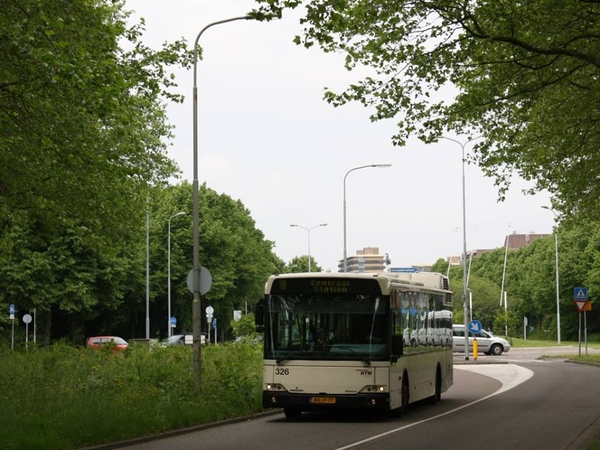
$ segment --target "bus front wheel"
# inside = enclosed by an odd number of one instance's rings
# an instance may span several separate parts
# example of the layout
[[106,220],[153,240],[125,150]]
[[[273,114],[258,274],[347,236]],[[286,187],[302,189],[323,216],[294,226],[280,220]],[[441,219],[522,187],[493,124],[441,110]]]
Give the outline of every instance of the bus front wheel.
[[406,374],[403,377],[402,385],[401,390],[401,402],[402,402],[399,413],[403,415],[408,411],[409,399],[409,387],[408,378]]
[[440,401],[441,399],[441,383],[442,385],[441,376],[441,372],[439,366],[436,370],[435,384],[434,389],[434,395],[428,398],[429,404],[434,405]]

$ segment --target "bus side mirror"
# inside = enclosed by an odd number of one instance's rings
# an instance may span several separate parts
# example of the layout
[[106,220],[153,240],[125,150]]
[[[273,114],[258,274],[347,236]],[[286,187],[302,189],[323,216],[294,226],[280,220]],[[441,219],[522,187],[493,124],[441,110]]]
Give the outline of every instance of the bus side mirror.
[[263,332],[264,330],[264,312],[265,310],[264,305],[264,301],[265,300],[261,299],[256,306],[255,313],[255,323],[256,331],[259,332]]

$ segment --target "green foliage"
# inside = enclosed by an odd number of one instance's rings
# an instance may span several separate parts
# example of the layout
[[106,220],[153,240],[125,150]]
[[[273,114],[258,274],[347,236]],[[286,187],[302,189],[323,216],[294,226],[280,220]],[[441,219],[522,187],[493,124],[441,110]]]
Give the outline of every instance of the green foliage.
[[0,377],[5,387],[0,396],[0,409],[11,412],[0,423],[0,446],[5,449],[68,449],[121,440],[254,413],[261,410],[261,384],[262,346],[249,344],[222,346],[211,346],[203,349],[202,374],[202,393],[198,398],[195,394],[192,367],[192,349],[187,346],[175,347],[155,347],[150,353],[147,348],[133,345],[124,353],[78,349],[60,344],[30,352],[19,352],[1,349]]
[[534,189],[550,191],[562,213],[578,212],[599,216],[600,185],[596,181],[600,172],[600,157],[597,151],[600,137],[596,106],[600,93],[598,76],[600,39],[597,2],[548,0],[543,2],[412,0],[391,1],[385,0],[256,0],[260,5],[257,11],[258,18],[280,16],[285,8],[302,8],[303,35],[295,37],[295,42],[306,47],[318,46],[324,51],[344,54],[346,69],[369,67],[368,75],[342,92],[326,92],[325,100],[336,106],[355,101],[369,108],[372,121],[394,119],[399,129],[392,142],[403,146],[413,135],[430,143],[445,134],[485,137],[477,143],[472,156],[489,175],[494,176],[502,195],[509,184],[513,172],[537,183]]
[[[171,135],[165,112],[165,100],[182,101],[182,97],[170,91],[175,85],[167,66],[189,66],[190,56],[183,41],[166,44],[157,52],[142,44],[143,22],[129,27],[123,1],[88,0],[76,1],[24,0],[3,5],[0,23],[0,201],[0,303],[14,303],[22,314],[37,308],[43,322],[41,329],[47,342],[52,322],[64,327],[60,334],[70,333],[73,340],[80,342],[85,334],[85,321],[116,310],[127,296],[141,287],[136,245],[143,233],[144,216],[150,185],[159,185],[178,171],[166,155],[166,141]],[[127,318],[126,314],[105,320],[98,328],[119,326]]]
[[[264,284],[269,275],[278,272],[278,267],[283,264],[273,253],[274,243],[266,239],[262,231],[258,230],[249,210],[238,200],[234,200],[226,194],[220,194],[202,184],[199,191],[200,219],[200,264],[209,270],[213,280],[211,288],[203,299],[215,309],[214,315],[220,324],[228,324],[233,316],[233,311],[246,306],[252,307],[264,294]],[[192,324],[189,292],[186,281],[188,273],[192,266],[192,244],[193,222],[191,213],[193,204],[191,184],[186,182],[160,191],[154,218],[155,232],[161,238],[155,239],[154,255],[159,255],[152,267],[153,285],[160,286],[158,303],[166,306],[166,292],[161,288],[167,286],[166,259],[167,225],[168,217],[179,211],[187,211],[188,215],[173,219],[171,226],[171,278],[174,312],[183,330],[191,330]]]
[[293,258],[284,268],[282,273],[293,273],[316,272],[322,272],[323,269],[318,265],[312,256],[310,258],[310,271],[309,268],[309,257],[306,255],[301,255]]
[[230,324],[232,328],[234,338],[246,337],[250,339],[257,336],[255,322],[255,315],[251,313],[243,316],[238,321],[232,320]]
[[140,206],[144,199],[140,191],[149,183],[155,183],[174,174],[175,167],[166,157],[164,139],[170,137],[170,127],[166,124],[164,97],[180,102],[180,97],[169,92],[174,83],[164,68],[169,65],[189,65],[189,57],[182,41],[168,45],[156,53],[140,43],[143,25],[126,26],[127,14],[122,10],[124,1],[83,0],[76,3],[66,0],[25,0],[6,4],[0,21],[0,102],[3,106],[0,115],[0,207],[3,230],[20,218],[7,213],[17,211],[28,216],[35,227],[55,233],[61,231],[64,219],[73,218],[96,233],[100,231],[128,235],[131,225],[140,216],[131,213],[132,205]]

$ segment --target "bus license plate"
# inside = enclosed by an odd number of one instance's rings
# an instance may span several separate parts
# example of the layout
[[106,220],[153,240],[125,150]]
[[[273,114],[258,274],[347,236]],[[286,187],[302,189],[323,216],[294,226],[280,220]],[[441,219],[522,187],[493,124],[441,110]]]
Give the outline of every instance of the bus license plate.
[[335,404],[336,402],[336,398],[334,397],[311,397],[310,402],[310,403],[317,404]]

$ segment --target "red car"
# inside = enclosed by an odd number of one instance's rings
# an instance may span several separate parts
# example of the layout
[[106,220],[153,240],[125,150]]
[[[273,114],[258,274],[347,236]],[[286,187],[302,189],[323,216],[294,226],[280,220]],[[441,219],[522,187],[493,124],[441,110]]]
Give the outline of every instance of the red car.
[[128,344],[125,340],[120,337],[116,336],[95,336],[87,339],[86,347],[89,348],[99,349],[104,346],[110,347],[112,351],[122,351],[128,348]]

